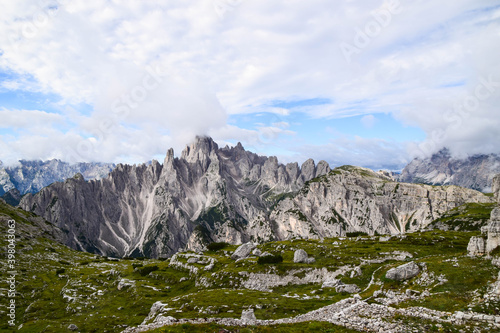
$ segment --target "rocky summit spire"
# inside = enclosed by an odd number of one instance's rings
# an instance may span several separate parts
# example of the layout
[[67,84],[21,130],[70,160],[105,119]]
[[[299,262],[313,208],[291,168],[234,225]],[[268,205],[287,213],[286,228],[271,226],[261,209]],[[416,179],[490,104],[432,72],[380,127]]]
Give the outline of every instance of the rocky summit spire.
[[205,136],[196,136],[194,142],[189,145],[184,149],[182,153],[181,158],[187,160],[185,161],[191,162],[195,159],[199,158],[201,154],[202,155],[209,155],[213,151],[218,151],[218,144],[214,142],[212,138]]

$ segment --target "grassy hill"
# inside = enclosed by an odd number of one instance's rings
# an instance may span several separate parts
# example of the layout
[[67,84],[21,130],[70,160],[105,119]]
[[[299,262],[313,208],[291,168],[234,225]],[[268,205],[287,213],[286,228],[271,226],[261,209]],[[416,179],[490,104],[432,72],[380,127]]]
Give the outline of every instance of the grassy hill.
[[[59,243],[64,234],[34,215],[0,202],[0,232],[6,236],[9,220],[16,220],[16,326],[10,327],[5,319],[0,324],[0,331],[37,332],[71,332],[70,325],[76,325],[78,332],[120,332],[129,327],[151,322],[156,315],[171,316],[180,322],[176,325],[157,329],[153,332],[218,332],[222,326],[218,323],[195,325],[189,323],[186,319],[223,318],[240,318],[242,311],[252,307],[258,320],[272,320],[294,317],[350,299],[353,295],[322,284],[326,280],[336,279],[347,285],[354,284],[360,289],[359,296],[369,305],[386,307],[392,311],[385,321],[408,327],[408,331],[487,331],[493,328],[485,321],[466,321],[461,324],[439,320],[423,320],[410,314],[419,307],[449,313],[448,318],[456,311],[470,311],[490,315],[500,315],[500,302],[494,296],[491,284],[496,281],[499,269],[491,263],[491,259],[468,257],[466,249],[470,237],[478,235],[479,231],[430,231],[391,237],[352,235],[356,237],[272,242],[258,245],[259,251],[282,255],[284,262],[276,264],[258,264],[256,255],[236,262],[229,257],[237,247],[231,245],[202,254],[186,253],[178,255],[175,259],[155,260],[142,258],[115,259],[74,251]],[[302,332],[306,331],[329,332],[355,332],[348,328],[326,322],[307,321],[302,323],[238,327],[230,326],[225,329],[236,332]],[[419,275],[409,280],[398,282],[385,278],[386,271],[411,261],[417,262],[422,269]],[[2,266],[1,305],[2,318],[6,318],[8,285],[4,283],[11,270],[7,265],[7,238],[2,236],[0,261]],[[302,249],[316,261],[309,264],[293,262],[294,251]],[[161,302],[163,309],[145,321],[154,302]],[[215,263],[210,270],[205,270],[209,262]]]

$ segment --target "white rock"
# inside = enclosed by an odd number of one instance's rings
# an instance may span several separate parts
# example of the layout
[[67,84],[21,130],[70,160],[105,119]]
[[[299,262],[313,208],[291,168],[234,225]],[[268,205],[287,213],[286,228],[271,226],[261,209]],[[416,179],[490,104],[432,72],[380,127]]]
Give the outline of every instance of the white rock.
[[420,273],[420,268],[415,262],[411,262],[406,264],[405,264],[389,270],[386,274],[386,278],[393,280],[400,281],[407,280],[412,278],[416,276]]
[[480,256],[485,254],[486,250],[486,242],[484,238],[480,236],[478,237],[477,237],[473,236],[475,237],[471,237],[467,247],[468,255],[471,256]]
[[252,250],[256,248],[255,244],[251,242],[249,242],[244,244],[243,244],[237,248],[233,254],[232,254],[231,258],[234,260],[242,259],[248,257],[248,256],[252,251]]
[[135,287],[135,281],[133,280],[126,279],[122,278],[119,282],[117,288],[118,290],[122,290],[126,289],[130,287]]
[[255,321],[256,319],[253,309],[247,309],[249,310],[244,310],[242,311],[241,320],[246,323],[251,323]]
[[[308,255],[305,250],[301,249],[297,250],[296,250],[294,254],[294,263],[312,263],[307,261],[310,260],[310,258],[308,258]],[[313,257],[312,259],[314,259]]]

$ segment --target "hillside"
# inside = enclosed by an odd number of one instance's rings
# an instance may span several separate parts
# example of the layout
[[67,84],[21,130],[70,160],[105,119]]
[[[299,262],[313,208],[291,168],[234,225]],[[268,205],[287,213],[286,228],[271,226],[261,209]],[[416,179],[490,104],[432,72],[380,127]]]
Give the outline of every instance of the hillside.
[[[480,232],[445,231],[429,231],[397,236],[369,236],[360,234],[317,240],[294,240],[261,243],[249,255],[236,260],[235,251],[239,246],[221,244],[212,251],[178,253],[171,259],[161,260],[138,258],[113,259],[72,250],[58,243],[61,233],[39,218],[0,201],[1,232],[6,233],[6,220],[16,220],[17,245],[16,282],[16,332],[137,332],[144,331],[165,332],[164,325],[169,325],[168,332],[198,332],[217,331],[223,327],[232,331],[254,331],[301,332],[305,331],[332,332],[376,331],[393,332],[425,332],[443,330],[447,332],[490,332],[499,328],[493,323],[500,318],[497,277],[499,269],[493,264],[499,261],[483,257],[473,258],[466,255],[469,239]],[[416,276],[400,281],[388,279],[389,269],[413,262],[420,268]],[[265,252],[283,257],[283,263],[258,263],[258,256],[265,257]],[[303,249],[312,260],[302,263],[294,262],[295,252]],[[13,331],[3,320],[0,331]],[[2,260],[2,281],[6,272],[6,260]],[[244,310],[248,315],[245,320],[239,320]],[[6,240],[2,239],[1,247],[6,248]],[[2,301],[3,317],[7,308]]]

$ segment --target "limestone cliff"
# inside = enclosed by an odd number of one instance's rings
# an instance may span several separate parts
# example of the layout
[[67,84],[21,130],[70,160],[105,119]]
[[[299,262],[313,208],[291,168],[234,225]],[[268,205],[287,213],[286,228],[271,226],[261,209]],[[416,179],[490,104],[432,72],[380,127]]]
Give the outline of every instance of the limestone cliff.
[[441,187],[394,182],[385,176],[367,169],[349,166],[344,166],[334,170],[327,175],[306,184],[296,197],[283,200],[271,214],[271,219],[276,223],[276,233],[278,238],[301,237],[331,237],[343,235],[347,232],[361,231],[370,234],[391,234],[415,231],[427,227],[430,222],[439,217],[445,212],[466,202],[478,202],[482,203],[491,202],[492,199],[476,191],[455,186],[447,186]]
[[149,166],[143,165],[136,166],[118,165],[106,179],[85,181],[81,175],[47,187],[34,195],[28,194],[22,200],[19,206],[44,217],[68,233],[68,245],[74,248],[115,256],[144,255],[155,257],[170,255],[185,247],[196,250],[211,241],[223,241],[238,243],[254,240],[267,240],[275,238],[269,218],[268,209],[282,194],[298,191],[306,182],[331,170],[325,161],[316,164],[310,159],[300,167],[295,163],[284,165],[279,163],[276,157],[264,157],[245,151],[241,145],[219,149],[218,145],[210,138],[198,137],[194,143],[186,147],[179,158],[174,158],[174,150],[169,150],[163,164],[153,161]]

